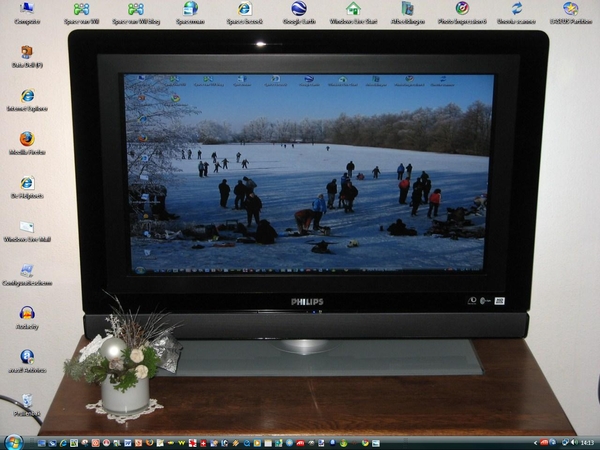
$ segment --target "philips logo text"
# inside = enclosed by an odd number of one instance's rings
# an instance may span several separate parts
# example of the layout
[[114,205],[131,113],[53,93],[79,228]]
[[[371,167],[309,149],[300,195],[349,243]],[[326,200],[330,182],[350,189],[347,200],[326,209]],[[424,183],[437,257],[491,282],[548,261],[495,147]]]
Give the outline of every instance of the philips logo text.
[[291,301],[291,305],[294,306],[294,305],[301,306],[320,306],[324,304],[324,302],[323,298],[292,298]]

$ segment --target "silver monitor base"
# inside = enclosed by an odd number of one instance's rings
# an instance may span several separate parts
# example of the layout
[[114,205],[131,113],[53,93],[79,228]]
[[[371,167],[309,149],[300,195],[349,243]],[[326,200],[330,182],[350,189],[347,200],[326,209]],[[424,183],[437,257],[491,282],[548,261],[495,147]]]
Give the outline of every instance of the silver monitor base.
[[163,370],[159,371],[159,376],[199,376],[242,377],[253,376],[387,376],[450,375],[480,375],[484,372],[470,340],[374,340],[290,341],[262,340],[240,341],[191,341],[181,341],[183,347],[176,375]]

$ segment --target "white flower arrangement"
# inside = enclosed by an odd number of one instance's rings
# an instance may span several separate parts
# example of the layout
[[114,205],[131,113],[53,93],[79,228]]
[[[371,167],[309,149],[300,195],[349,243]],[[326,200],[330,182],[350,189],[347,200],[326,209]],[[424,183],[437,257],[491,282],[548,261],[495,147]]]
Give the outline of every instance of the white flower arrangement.
[[111,328],[106,330],[106,337],[97,336],[85,347],[80,352],[80,357],[65,361],[64,372],[75,380],[83,378],[89,383],[100,383],[108,378],[115,389],[123,392],[137,384],[138,380],[155,376],[161,359],[158,354],[165,350],[159,347],[158,352],[152,344],[153,341],[165,342],[164,336],[169,334],[175,327],[163,324],[164,314],[151,314],[144,327],[139,324],[137,314],[125,313],[117,297],[110,295],[119,307],[113,309],[114,313],[107,318]]

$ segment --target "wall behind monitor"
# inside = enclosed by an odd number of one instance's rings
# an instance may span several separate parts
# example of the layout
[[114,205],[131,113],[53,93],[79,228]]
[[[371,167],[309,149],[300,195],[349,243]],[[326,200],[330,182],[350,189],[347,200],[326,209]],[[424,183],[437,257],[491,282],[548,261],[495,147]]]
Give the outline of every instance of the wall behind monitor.
[[[112,19],[129,19],[126,3],[90,2],[90,16],[75,15],[72,1],[35,2],[34,14],[20,13],[20,0],[4,0],[0,5],[0,173],[0,279],[0,314],[6,319],[0,345],[0,394],[21,400],[24,393],[33,394],[33,409],[44,417],[62,376],[62,362],[69,357],[83,332],[80,290],[67,47],[68,32],[82,28],[182,29],[175,21],[182,18],[182,2],[145,2],[145,18],[159,20],[161,25],[115,25]],[[599,116],[600,92],[596,81],[600,68],[600,55],[591,47],[600,40],[600,4],[594,0],[581,0],[577,17],[564,14],[564,0],[529,0],[519,15],[512,13],[512,2],[482,1],[472,5],[467,17],[457,15],[454,3],[413,2],[415,10],[412,20],[426,22],[418,25],[392,25],[393,18],[407,19],[401,13],[401,3],[364,0],[359,2],[363,19],[378,19],[374,25],[331,25],[329,19],[344,17],[347,2],[339,1],[322,5],[307,1],[310,17],[318,22],[311,29],[436,29],[454,30],[465,29],[539,29],[550,36],[550,56],[541,173],[530,332],[527,341],[578,434],[600,434],[600,408],[596,396],[600,362],[600,328],[596,322],[600,314],[596,294],[600,289],[599,235],[597,229],[599,218],[596,185],[600,137]],[[225,20],[236,19],[236,2],[199,2],[200,29],[232,29]],[[256,18],[262,18],[264,28],[287,28],[282,19],[290,17],[291,1],[258,0],[254,2]],[[0,402],[0,433],[36,434],[38,427],[32,419],[14,416],[14,406]],[[32,131],[37,138],[32,148],[47,152],[40,156],[10,156],[10,149],[20,149],[19,136],[22,131]],[[6,243],[4,237],[29,237],[18,228],[21,221],[34,223],[36,236],[51,237],[47,243]],[[35,176],[36,194],[43,194],[42,199],[12,199],[11,194],[20,192],[19,182],[23,176]],[[19,106],[22,91],[35,88],[35,106],[46,107],[48,111],[10,112],[8,107]],[[10,369],[22,367],[19,355],[24,348],[34,350],[37,373],[9,373]],[[14,287],[9,282],[26,279],[19,275],[23,264],[33,264],[33,280],[51,282],[51,285]],[[23,322],[18,315],[24,306],[32,306],[37,316],[27,323],[39,328],[17,329]],[[22,63],[21,46],[33,47],[32,68],[15,68],[12,63]],[[439,19],[486,19],[486,24],[448,25],[439,23]],[[524,19],[537,22],[529,25],[498,24],[498,19]],[[554,25],[550,19],[583,19],[586,23]],[[68,24],[68,21],[99,17],[100,24]]]

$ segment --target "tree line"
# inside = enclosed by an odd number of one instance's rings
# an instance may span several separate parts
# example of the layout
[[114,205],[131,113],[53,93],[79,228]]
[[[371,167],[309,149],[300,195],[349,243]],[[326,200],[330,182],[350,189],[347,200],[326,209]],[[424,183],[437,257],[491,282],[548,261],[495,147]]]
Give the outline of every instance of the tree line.
[[227,123],[220,124],[214,121],[201,121],[198,125],[196,135],[199,142],[206,144],[222,144],[234,142],[258,143],[275,142],[279,143],[302,142],[404,149],[430,152],[464,154],[489,156],[490,147],[492,107],[476,100],[464,112],[459,106],[453,103],[437,108],[420,108],[416,110],[370,116],[341,114],[335,119],[312,119],[306,118],[299,122],[288,120],[272,121],[265,117],[259,117],[246,123],[239,132],[233,132]]

